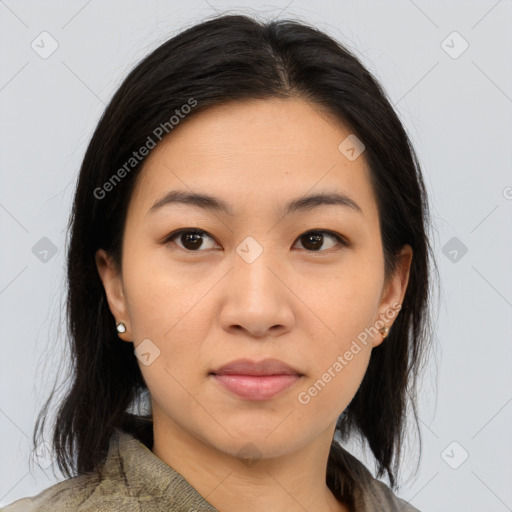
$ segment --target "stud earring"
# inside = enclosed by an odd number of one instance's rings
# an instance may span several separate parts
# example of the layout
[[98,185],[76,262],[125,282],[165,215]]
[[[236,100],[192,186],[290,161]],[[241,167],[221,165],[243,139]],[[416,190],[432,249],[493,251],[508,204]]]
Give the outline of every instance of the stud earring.
[[379,330],[383,336],[383,338],[386,338],[388,336],[389,332],[389,327],[387,326],[385,326]]
[[119,322],[117,325],[117,329],[118,333],[125,333],[126,331],[126,327],[124,323],[123,322]]

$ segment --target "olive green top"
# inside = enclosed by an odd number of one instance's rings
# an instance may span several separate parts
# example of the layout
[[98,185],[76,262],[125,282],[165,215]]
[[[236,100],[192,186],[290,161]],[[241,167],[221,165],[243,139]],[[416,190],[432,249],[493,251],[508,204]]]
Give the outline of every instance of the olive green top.
[[[101,477],[96,473],[76,476],[57,483],[33,497],[20,499],[1,509],[2,512],[125,512],[129,511],[146,512],[219,512],[178,473],[159,458],[144,444],[132,435],[119,429],[115,429],[110,441],[109,449]],[[374,478],[365,466],[336,442],[338,453],[338,460],[349,460],[357,466],[357,481],[352,493],[354,512],[419,512],[416,508],[395,496],[387,485]]]

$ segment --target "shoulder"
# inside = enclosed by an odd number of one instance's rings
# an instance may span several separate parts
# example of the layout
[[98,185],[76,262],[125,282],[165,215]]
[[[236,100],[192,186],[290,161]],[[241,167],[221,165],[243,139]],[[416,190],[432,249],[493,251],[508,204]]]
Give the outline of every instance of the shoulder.
[[365,486],[364,495],[366,510],[371,511],[378,510],[384,512],[393,512],[397,511],[404,512],[421,512],[408,502],[400,498],[392,491],[388,485],[372,477],[371,481],[366,482]]
[[417,508],[397,496],[387,484],[375,478],[363,463],[338,443],[332,443],[336,446],[334,449],[336,464],[344,475],[350,475],[353,485],[351,488],[351,493],[353,497],[355,510],[357,512],[393,512],[397,511],[404,512],[420,512]]
[[20,499],[1,509],[0,512],[42,512],[51,511],[58,512],[66,510],[78,510],[80,505],[86,501],[94,491],[98,483],[98,479],[88,475],[82,475],[65,480],[57,483],[34,496]]
[[195,509],[211,512],[217,511],[178,473],[155,455],[147,446],[131,434],[116,429],[111,438],[108,454],[97,471],[76,476],[55,484],[35,496],[19,500],[0,510],[2,512],[123,512],[129,510],[152,512],[171,510],[182,512],[190,512]]
[[[105,479],[95,475],[80,475],[57,483],[34,496],[20,499],[3,508],[0,508],[0,512],[85,512],[135,510],[139,510],[142,502],[148,499],[140,496],[131,495],[130,489],[126,485],[123,478],[117,478],[113,475],[108,475]],[[154,502],[159,501],[153,497]]]
[[130,496],[130,490],[123,473],[122,458],[119,452],[118,441],[118,435],[113,435],[111,441],[108,456],[100,466],[97,471],[72,477],[57,483],[45,489],[35,496],[22,498],[0,509],[0,512],[67,512],[71,511],[82,512],[121,510],[133,508],[133,500]]

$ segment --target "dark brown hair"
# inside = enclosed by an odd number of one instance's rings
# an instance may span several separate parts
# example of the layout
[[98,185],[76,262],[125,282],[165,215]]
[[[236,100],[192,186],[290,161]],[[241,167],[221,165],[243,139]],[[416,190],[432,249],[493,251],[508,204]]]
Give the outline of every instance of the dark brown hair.
[[[409,402],[418,427],[416,404],[416,381],[429,344],[431,324],[429,318],[431,249],[426,232],[429,226],[427,196],[418,161],[408,136],[379,83],[352,53],[322,31],[295,20],[276,20],[264,23],[242,15],[223,15],[188,28],[160,45],[131,71],[112,98],[98,124],[83,158],[69,224],[70,235],[67,259],[67,323],[71,350],[72,382],[59,407],[53,431],[53,443],[60,469],[69,476],[96,471],[108,450],[109,440],[115,427],[128,431],[152,447],[152,414],[140,414],[139,406],[147,399],[147,389],[134,354],[133,345],[119,341],[115,325],[95,263],[96,249],[104,248],[121,268],[122,237],[127,209],[137,174],[145,161],[144,157],[113,185],[104,199],[96,194],[132,156],[134,151],[146,144],[151,135],[192,98],[198,103],[182,122],[211,107],[228,102],[269,98],[302,98],[332,113],[363,142],[379,210],[386,275],[393,273],[399,250],[408,243],[414,251],[408,287],[400,312],[386,341],[373,349],[368,370],[354,398],[337,422],[337,430],[343,439],[356,432],[369,445],[378,465],[377,478],[386,472],[395,489]],[[335,448],[329,458],[327,481],[331,489],[339,486],[332,468],[338,461]],[[53,391],[38,417],[34,433],[43,431]]]

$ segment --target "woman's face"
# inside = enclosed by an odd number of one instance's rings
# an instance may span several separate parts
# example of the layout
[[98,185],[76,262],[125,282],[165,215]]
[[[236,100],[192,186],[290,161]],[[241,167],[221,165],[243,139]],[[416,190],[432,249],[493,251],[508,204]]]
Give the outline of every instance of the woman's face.
[[[123,242],[122,271],[119,275],[102,249],[97,253],[97,262],[113,316],[128,328],[122,339],[133,342],[138,354],[138,363],[151,394],[155,426],[180,431],[224,453],[234,455],[251,443],[262,456],[278,456],[304,446],[334,428],[335,421],[353,398],[365,374],[372,348],[383,341],[379,328],[394,323],[407,283],[411,251],[405,251],[395,274],[386,284],[377,206],[363,152],[359,157],[349,133],[332,116],[301,100],[274,100],[239,102],[211,109],[184,121],[150,153],[137,180],[128,211]],[[241,367],[221,376],[220,367],[241,359],[256,363],[269,358],[280,360],[293,370],[291,375],[273,365],[274,376],[262,376],[261,368]],[[207,195],[216,201],[165,201],[170,193]],[[326,198],[334,193],[346,197],[336,201]]]

